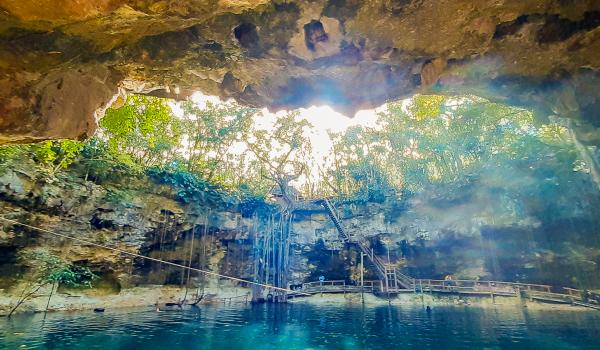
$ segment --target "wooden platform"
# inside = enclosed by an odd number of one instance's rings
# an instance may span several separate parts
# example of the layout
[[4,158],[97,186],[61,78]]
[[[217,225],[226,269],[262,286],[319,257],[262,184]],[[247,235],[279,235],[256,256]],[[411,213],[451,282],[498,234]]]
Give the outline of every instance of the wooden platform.
[[[520,298],[525,298],[542,302],[550,303],[571,304],[600,310],[600,305],[595,300],[584,302],[582,296],[583,291],[570,288],[562,288],[563,293],[552,292],[551,287],[546,285],[493,281],[457,280],[459,281],[415,280],[418,282],[413,289],[401,288],[387,289],[382,281],[364,281],[364,286],[347,284],[342,280],[308,282],[303,284],[301,289],[288,293],[288,298],[306,297],[321,294],[369,293],[379,297],[395,297],[401,294],[445,294],[464,295],[489,297],[500,296]],[[428,283],[423,285],[423,281]],[[600,296],[589,294],[596,297]]]
[[378,296],[388,297],[406,293],[431,293],[485,296],[502,296],[524,298],[546,302],[570,304],[575,304],[600,310],[600,294],[564,287],[558,288],[548,285],[498,281],[417,279],[402,273],[396,264],[384,260],[375,254],[374,250],[362,235],[350,234],[344,229],[340,215],[328,197],[315,200],[304,200],[296,198],[296,210],[325,211],[338,231],[342,242],[352,244],[358,247],[362,257],[366,257],[381,280],[375,281],[364,281],[362,286],[358,285],[347,285],[344,280],[310,282],[302,284],[302,288],[296,292],[288,293],[288,297],[308,296],[321,293],[371,293]]

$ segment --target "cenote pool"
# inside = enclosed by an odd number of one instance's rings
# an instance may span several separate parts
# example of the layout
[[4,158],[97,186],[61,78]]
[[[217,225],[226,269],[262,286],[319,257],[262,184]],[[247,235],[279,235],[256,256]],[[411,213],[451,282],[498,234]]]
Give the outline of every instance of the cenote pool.
[[487,308],[450,306],[436,307],[429,313],[420,306],[370,306],[316,305],[296,303],[285,305],[226,306],[205,306],[190,310],[157,312],[144,309],[127,309],[108,311],[102,314],[88,312],[48,314],[45,319],[43,315],[19,315],[10,319],[0,319],[0,349],[176,349],[413,349],[463,349],[467,348],[496,349],[600,349],[600,311],[582,311],[532,310],[516,308]]

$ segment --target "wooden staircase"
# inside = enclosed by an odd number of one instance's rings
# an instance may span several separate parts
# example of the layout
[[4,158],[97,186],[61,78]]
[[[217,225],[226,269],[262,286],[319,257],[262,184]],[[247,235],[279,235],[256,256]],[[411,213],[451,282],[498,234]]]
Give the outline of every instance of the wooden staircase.
[[383,289],[382,292],[396,292],[401,289],[414,289],[415,285],[414,279],[397,271],[396,267],[390,264],[386,263],[380,258],[376,256],[363,237],[359,237],[351,236],[344,230],[338,214],[336,210],[328,199],[323,199],[321,202],[331,219],[339,233],[344,243],[350,243],[357,244],[361,252],[368,257],[371,262],[375,267],[378,274],[382,282]]

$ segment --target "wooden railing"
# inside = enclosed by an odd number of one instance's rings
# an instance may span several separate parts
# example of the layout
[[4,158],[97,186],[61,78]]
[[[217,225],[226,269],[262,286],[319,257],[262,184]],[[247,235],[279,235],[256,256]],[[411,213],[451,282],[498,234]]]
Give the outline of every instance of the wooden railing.
[[551,286],[547,285],[510,282],[496,281],[464,280],[445,280],[423,279],[414,279],[413,289],[420,291],[462,292],[477,292],[486,293],[486,292],[502,294],[514,294],[523,291],[533,291],[549,293],[551,292]]
[[[414,292],[449,292],[509,294],[516,294],[522,291],[529,292],[534,292],[550,294],[558,294],[551,292],[551,286],[546,285],[496,281],[458,280],[413,279],[410,278]],[[341,291],[345,290],[350,291],[354,291],[362,287],[358,284],[347,284],[345,280],[326,280],[303,283],[300,291]],[[364,281],[363,289],[374,292],[385,292],[384,281],[378,280]],[[577,289],[570,289],[570,293],[575,297]],[[566,293],[560,295],[571,295]]]
[[[409,289],[414,281],[410,277],[398,272],[395,267],[385,263],[385,262],[375,255],[373,249],[370,248],[367,241],[362,236],[350,235],[343,229],[339,215],[327,198],[322,200],[323,205],[330,216],[336,228],[346,242],[351,242],[357,244],[362,254],[366,255],[376,268],[376,271],[382,280],[385,281],[386,288],[389,290],[389,285],[394,285],[397,290],[398,285]],[[396,279],[390,284],[388,270],[393,269]]]
[[[600,294],[571,288],[562,288],[560,292],[553,292],[551,286],[547,285],[497,281],[455,280],[414,279],[414,290],[399,289],[395,292],[403,292],[424,293],[428,292],[437,293],[457,293],[489,295],[493,297],[498,295],[503,296],[524,297],[544,301],[570,303],[597,309],[600,309]],[[288,293],[288,297],[305,296],[324,293],[377,293],[394,292],[388,289],[387,290],[383,280],[365,280],[362,285],[347,284],[345,280],[326,280],[303,283],[300,290]]]
[[301,288],[289,293],[290,296],[294,296],[303,294],[306,295],[322,293],[336,293],[349,292],[357,293],[362,292],[373,293],[380,290],[382,287],[382,282],[378,280],[374,281],[370,280],[364,281],[363,285],[348,284],[343,280],[326,280],[324,281],[318,281],[303,283]]
[[243,303],[247,304],[249,300],[250,294],[244,294],[244,295],[228,297],[222,297],[218,299],[224,304],[230,304],[233,302]]
[[567,295],[575,297],[582,297],[583,291],[578,289],[563,287],[563,289]]
[[346,284],[345,280],[326,280],[324,281],[317,281],[305,283],[302,284],[302,289],[305,289],[318,287],[339,286],[345,286]]
[[[591,303],[600,305],[600,295],[571,288],[563,288],[557,293],[549,285],[496,281],[415,279],[398,271],[395,265],[384,261],[376,255],[362,235],[350,235],[343,229],[339,215],[327,197],[319,201],[326,210],[344,241],[357,244],[362,254],[366,255],[372,263],[381,279],[377,288],[375,283],[370,286],[371,292],[404,292],[411,289],[415,292],[451,292],[481,294],[489,293],[493,296],[494,294],[519,296],[523,293],[530,297],[548,300],[579,301],[586,304]],[[305,284],[307,288],[316,288],[315,283],[319,283],[318,288],[322,289],[327,288],[349,290],[344,281],[325,281],[321,282],[312,282]],[[365,291],[365,285],[361,290]],[[356,287],[351,285],[351,289]]]
[[563,287],[562,289],[565,293],[567,295],[571,298],[576,301],[580,301],[596,305],[600,305],[600,293],[597,293],[585,290],[571,288]]

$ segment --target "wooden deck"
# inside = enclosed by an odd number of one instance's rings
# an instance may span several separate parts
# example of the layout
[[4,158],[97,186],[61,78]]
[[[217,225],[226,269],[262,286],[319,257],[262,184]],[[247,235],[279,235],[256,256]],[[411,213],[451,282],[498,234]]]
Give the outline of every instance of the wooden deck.
[[572,304],[600,310],[600,294],[588,293],[588,297],[584,299],[584,291],[571,288],[563,288],[558,292],[552,291],[552,287],[548,285],[495,281],[457,280],[452,281],[423,279],[415,279],[414,289],[402,288],[390,289],[386,287],[383,281],[364,281],[364,286],[347,284],[344,280],[329,280],[304,283],[299,290],[287,293],[288,298],[307,297],[318,294],[370,293],[379,296],[395,296],[406,293],[420,294],[425,293],[434,294],[448,294],[482,296],[501,296],[522,298],[551,303]]
[[288,298],[305,297],[317,294],[331,294],[354,293],[376,293],[381,287],[381,281],[364,281],[364,286],[347,284],[344,280],[329,280],[327,281],[320,281],[304,283],[302,284],[302,288],[296,291],[288,293]]
[[564,287],[558,288],[548,285],[512,282],[498,281],[417,279],[401,273],[397,267],[377,256],[362,235],[349,234],[344,228],[339,214],[331,201],[327,198],[312,200],[304,200],[297,198],[297,209],[312,210],[324,210],[329,216],[344,243],[356,245],[361,253],[368,258],[380,278],[378,281],[364,281],[364,285],[347,285],[344,280],[322,281],[304,283],[299,291],[288,293],[288,297],[308,296],[321,293],[371,293],[377,295],[389,296],[404,293],[444,293],[489,296],[503,296],[525,298],[546,302],[573,304],[600,309],[600,294]]

